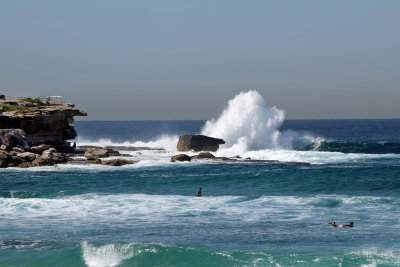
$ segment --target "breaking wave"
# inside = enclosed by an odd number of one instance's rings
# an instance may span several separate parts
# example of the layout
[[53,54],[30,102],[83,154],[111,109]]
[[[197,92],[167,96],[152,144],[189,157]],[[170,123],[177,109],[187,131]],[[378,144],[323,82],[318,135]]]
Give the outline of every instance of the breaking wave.
[[[303,162],[317,164],[351,162],[362,160],[389,158],[398,158],[400,151],[400,143],[392,142],[357,142],[328,140],[322,137],[301,131],[297,132],[292,130],[280,130],[285,119],[285,112],[275,107],[269,107],[259,92],[253,90],[240,93],[231,99],[218,118],[206,121],[202,128],[200,122],[196,131],[192,128],[184,130],[177,126],[176,131],[158,137],[154,134],[153,141],[140,141],[140,139],[149,140],[148,134],[152,131],[135,135],[135,140],[116,142],[111,138],[101,138],[95,141],[86,138],[78,137],[76,141],[78,146],[84,146],[91,145],[96,146],[135,147],[160,148],[165,150],[165,154],[146,152],[140,155],[131,153],[137,161],[144,164],[144,166],[169,162],[170,155],[177,153],[177,142],[180,134],[197,133],[213,137],[225,139],[225,143],[214,155],[224,157],[233,157],[238,156],[255,160],[272,160],[284,162]],[[161,132],[156,128],[154,132]],[[127,126],[127,131],[132,130]],[[140,149],[132,149],[136,151]]]
[[378,251],[372,248],[346,254],[330,256],[319,256],[301,255],[293,254],[289,255],[261,252],[231,251],[224,251],[201,249],[195,247],[149,243],[109,244],[96,246],[83,242],[81,245],[83,260],[87,266],[95,266],[99,267],[112,266],[145,266],[150,264],[156,266],[340,266],[344,265],[371,266],[385,265],[386,266],[398,266],[400,263],[399,251],[394,250],[382,251]]
[[353,153],[376,154],[386,154],[391,153],[396,154],[400,154],[400,143],[392,142],[360,142],[338,141],[328,141],[322,140],[322,141],[309,144],[304,147],[304,151],[321,151],[330,152]]
[[297,139],[297,134],[291,131],[280,132],[279,128],[282,124],[285,118],[284,111],[274,107],[268,107],[261,95],[256,91],[249,91],[247,92],[241,92],[228,102],[227,106],[218,119],[214,119],[207,121],[202,131],[202,134],[218,138],[222,138],[227,142],[223,147],[241,146],[245,146],[247,150],[272,149],[292,149],[293,139]]

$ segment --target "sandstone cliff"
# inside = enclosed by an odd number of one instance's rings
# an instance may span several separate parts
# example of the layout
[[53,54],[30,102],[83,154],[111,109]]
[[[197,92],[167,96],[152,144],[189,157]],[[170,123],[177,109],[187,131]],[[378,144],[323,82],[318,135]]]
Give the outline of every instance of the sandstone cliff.
[[16,100],[10,101],[4,100],[0,100],[0,129],[22,129],[25,133],[25,138],[29,145],[32,146],[43,144],[50,144],[54,146],[61,146],[65,145],[65,140],[76,138],[76,132],[72,124],[74,120],[74,116],[86,116],[87,114],[70,104],[65,104],[61,103],[56,105],[43,103],[34,103],[23,100]]

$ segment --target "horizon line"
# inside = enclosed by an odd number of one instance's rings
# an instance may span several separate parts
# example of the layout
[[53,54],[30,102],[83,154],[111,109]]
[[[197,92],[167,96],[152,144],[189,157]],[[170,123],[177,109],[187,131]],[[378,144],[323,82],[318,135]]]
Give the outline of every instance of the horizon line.
[[[127,119],[107,120],[95,120],[97,119],[91,120],[84,120],[86,119],[81,120],[77,119],[79,120],[75,120],[75,122],[80,121],[94,122],[95,121],[102,122],[100,121],[107,122],[118,122],[116,121],[122,122],[127,121],[125,122],[132,121],[207,121],[210,119]],[[320,120],[400,120],[400,118],[325,118],[317,119],[313,118],[315,119],[286,119],[283,121],[291,121]]]

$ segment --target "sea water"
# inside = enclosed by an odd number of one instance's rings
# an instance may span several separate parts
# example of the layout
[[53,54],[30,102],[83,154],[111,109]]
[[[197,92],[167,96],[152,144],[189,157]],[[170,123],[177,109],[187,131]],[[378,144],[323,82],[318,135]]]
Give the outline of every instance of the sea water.
[[[78,133],[77,145],[113,145],[127,147],[125,151],[136,164],[117,167],[94,165],[66,164],[50,167],[39,167],[26,169],[12,168],[0,169],[0,266],[400,266],[400,120],[285,120],[283,111],[267,105],[256,91],[242,93],[230,100],[219,117],[205,121],[80,121],[74,123]],[[170,157],[177,154],[176,144],[180,134],[202,134],[222,138],[227,141],[214,155],[237,158],[228,161],[202,160],[172,163]],[[354,228],[335,228],[328,224],[332,219],[339,224],[354,222]],[[131,147],[163,148],[163,150],[136,150]],[[203,198],[195,197],[200,186],[203,190]]]

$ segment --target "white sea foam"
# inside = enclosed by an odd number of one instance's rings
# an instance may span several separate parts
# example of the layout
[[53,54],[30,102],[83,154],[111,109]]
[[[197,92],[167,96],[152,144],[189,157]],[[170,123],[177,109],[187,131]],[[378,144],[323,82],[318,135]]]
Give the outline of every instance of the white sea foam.
[[[329,152],[316,151],[320,145],[326,139],[309,134],[302,134],[289,130],[283,132],[279,130],[285,118],[284,111],[274,107],[269,107],[257,91],[249,91],[240,93],[228,102],[227,106],[218,118],[207,121],[202,129],[201,134],[223,139],[227,142],[215,154],[222,157],[233,157],[238,155],[244,158],[250,158],[254,160],[272,160],[284,162],[303,162],[317,164],[355,162],[374,159],[389,158],[400,158],[399,154],[372,154]],[[128,168],[170,165],[170,157],[178,153],[176,147],[179,136],[171,135],[164,135],[153,141],[145,142],[138,140],[134,141],[114,142],[110,139],[88,140],[77,138],[77,145],[112,146],[137,147],[162,148],[166,151],[140,151],[124,152],[132,155],[137,164],[129,166]],[[309,144],[315,144],[313,151],[300,151]],[[74,167],[85,168],[92,168],[83,165]],[[184,152],[190,155],[195,154],[190,152]]]
[[79,137],[76,140],[76,144],[79,146],[99,146],[103,147],[107,146],[111,146],[134,147],[143,147],[156,148],[160,148],[164,149],[168,151],[176,151],[177,141],[179,137],[174,135],[162,135],[161,137],[154,141],[145,142],[140,140],[132,142],[128,141],[120,142],[115,142],[110,139],[105,138],[101,138],[98,140],[91,140],[83,139]]
[[[315,151],[324,140],[322,137],[315,137],[310,134],[300,134],[290,130],[282,132],[279,130],[284,120],[284,111],[280,110],[275,107],[268,107],[261,95],[256,91],[250,91],[246,92],[242,92],[229,101],[227,106],[218,119],[214,119],[207,121],[201,134],[224,139],[227,143],[221,146],[217,152],[217,156],[228,157],[238,155],[244,158],[250,158],[256,160],[275,160],[285,162],[304,162],[316,164],[333,163],[352,162],[367,159],[400,157],[398,155],[389,154],[383,155],[342,153],[338,152],[323,152]],[[315,142],[314,151],[299,151],[294,149],[300,149]]]
[[108,244],[98,247],[91,245],[86,242],[81,243],[82,255],[86,265],[90,267],[103,267],[114,266],[119,265],[122,261],[133,257],[134,255],[133,245],[131,244],[120,245],[112,244]]
[[243,158],[250,158],[254,160],[274,160],[282,162],[302,162],[314,164],[340,163],[351,162],[357,162],[370,159],[400,158],[400,155],[392,154],[364,154],[350,153],[332,152],[310,151],[282,150],[274,150],[270,149],[260,150],[246,150],[240,145],[235,145],[229,148],[222,148],[216,152],[216,156],[227,157],[234,155],[239,155]]
[[398,248],[392,249],[384,249],[373,247],[371,248],[365,248],[361,250],[358,250],[349,254],[361,255],[366,256],[371,258],[370,262],[369,264],[365,264],[359,265],[364,267],[381,266],[398,266],[400,263],[400,251]]
[[[258,222],[270,220],[308,220],[316,216],[321,216],[321,212],[330,212],[326,203],[337,202],[339,206],[345,206],[343,213],[352,212],[356,209],[367,209],[373,212],[371,216],[379,216],[381,211],[386,212],[398,207],[399,203],[390,198],[362,197],[352,197],[336,195],[325,195],[309,197],[285,196],[265,196],[257,198],[251,198],[240,196],[222,196],[197,198],[193,196],[168,195],[128,194],[105,195],[89,194],[50,199],[46,198],[0,198],[0,218],[3,218],[0,225],[9,223],[11,219],[14,225],[24,225],[28,223],[40,227],[44,227],[50,223],[55,227],[59,224],[65,228],[96,227],[100,225],[121,224],[129,224],[129,227],[149,225],[156,223],[166,223],[190,225],[194,223],[206,223],[218,220],[236,222]],[[290,212],[291,218],[283,216],[284,212]],[[374,221],[382,220],[378,217]]]

